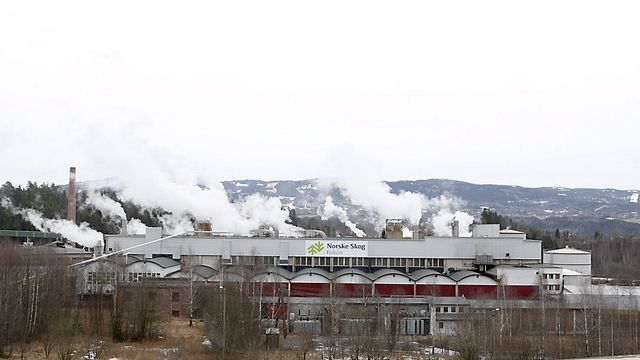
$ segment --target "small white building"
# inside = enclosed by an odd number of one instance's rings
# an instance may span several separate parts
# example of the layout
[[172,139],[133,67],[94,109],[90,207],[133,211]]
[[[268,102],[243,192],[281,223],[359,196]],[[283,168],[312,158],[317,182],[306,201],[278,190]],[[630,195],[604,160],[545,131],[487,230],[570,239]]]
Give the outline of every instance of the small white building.
[[554,250],[545,251],[543,257],[543,263],[557,266],[563,268],[568,269],[587,275],[591,275],[591,252],[585,251],[567,247]]

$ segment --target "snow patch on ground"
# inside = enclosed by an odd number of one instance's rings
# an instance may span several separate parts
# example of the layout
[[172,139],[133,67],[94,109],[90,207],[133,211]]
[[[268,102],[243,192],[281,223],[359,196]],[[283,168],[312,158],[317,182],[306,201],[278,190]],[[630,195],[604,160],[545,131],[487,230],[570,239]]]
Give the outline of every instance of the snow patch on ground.
[[638,193],[633,193],[630,197],[630,202],[633,203],[638,203],[639,201],[640,194]]
[[234,182],[233,184],[237,187],[248,187],[249,185],[244,183],[238,182]]
[[300,192],[301,192],[308,189],[313,190],[317,190],[317,187],[310,183],[310,184],[305,185],[295,188]]
[[424,354],[435,354],[451,356],[460,356],[460,353],[456,351],[448,349],[436,347],[428,347],[424,349]]
[[265,189],[265,191],[273,193],[276,193],[277,191],[276,187],[278,184],[278,182],[274,182],[266,184]]

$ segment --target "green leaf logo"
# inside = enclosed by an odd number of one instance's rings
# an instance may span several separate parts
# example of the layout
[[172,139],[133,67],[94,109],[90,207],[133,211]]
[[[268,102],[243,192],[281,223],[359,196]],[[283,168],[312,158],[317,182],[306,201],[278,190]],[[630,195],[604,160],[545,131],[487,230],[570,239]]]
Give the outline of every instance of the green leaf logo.
[[317,242],[309,246],[307,250],[310,255],[315,255],[319,253],[324,250],[324,245],[321,241],[317,241]]

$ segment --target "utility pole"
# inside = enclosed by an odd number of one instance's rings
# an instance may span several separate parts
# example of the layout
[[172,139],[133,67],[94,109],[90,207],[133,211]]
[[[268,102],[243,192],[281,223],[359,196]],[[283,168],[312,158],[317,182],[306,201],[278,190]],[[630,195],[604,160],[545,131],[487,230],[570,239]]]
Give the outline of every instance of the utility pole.
[[223,353],[227,352],[226,351],[226,290],[223,285],[219,285],[219,289],[221,290],[223,300],[222,303],[223,307],[222,308],[222,345]]

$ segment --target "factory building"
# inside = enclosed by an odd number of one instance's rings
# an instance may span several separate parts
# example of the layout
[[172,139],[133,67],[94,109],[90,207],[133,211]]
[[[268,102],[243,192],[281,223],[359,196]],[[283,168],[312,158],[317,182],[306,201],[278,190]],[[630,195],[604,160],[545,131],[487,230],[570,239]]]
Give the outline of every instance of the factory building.
[[[155,241],[164,237],[160,228],[148,228],[145,235],[105,235],[105,254],[121,252],[107,260],[91,262],[85,266],[86,292],[112,292],[111,284],[116,278],[133,283],[149,279],[163,285],[164,289],[184,287],[185,279],[217,285],[240,282],[266,308],[283,305],[292,328],[311,327],[317,332],[326,330],[326,309],[338,299],[346,306],[369,304],[399,306],[403,312],[401,332],[407,334],[453,334],[462,313],[471,307],[486,306],[495,307],[494,301],[527,301],[539,299],[541,294],[558,295],[565,291],[565,276],[571,280],[570,285],[590,278],[590,274],[577,271],[590,271],[590,254],[566,249],[562,252],[543,252],[541,241],[529,239],[521,231],[500,230],[499,225],[474,225],[471,237],[460,237],[454,222],[451,237],[425,236],[415,228],[411,237],[403,237],[398,223],[391,221],[382,238],[327,238],[317,231],[304,238],[279,237],[275,231],[259,231],[252,237],[231,236],[198,229],[191,235],[182,235]],[[355,324],[340,318],[344,331]]]
[[[548,252],[552,263],[543,265],[541,241],[526,239],[523,233],[511,230],[500,230],[498,225],[475,225],[471,237],[421,237],[403,238],[393,231],[396,224],[391,222],[386,238],[333,238],[317,237],[307,238],[215,236],[210,233],[196,232],[196,236],[179,236],[146,245],[142,245],[162,237],[160,228],[148,228],[145,235],[105,235],[105,249],[107,253],[140,246],[124,253],[125,259],[122,263],[127,280],[135,281],[143,277],[176,278],[197,276],[199,280],[211,282],[223,281],[240,269],[252,268],[249,278],[244,278],[245,274],[235,274],[247,281],[261,283],[263,288],[281,287],[289,297],[411,297],[434,296],[477,298],[505,298],[528,299],[536,297],[540,289],[553,293],[561,292],[563,262],[581,265],[580,270],[587,270],[584,257],[567,259],[560,254]],[[87,272],[94,272],[92,267],[103,266],[98,263],[87,266]]]

